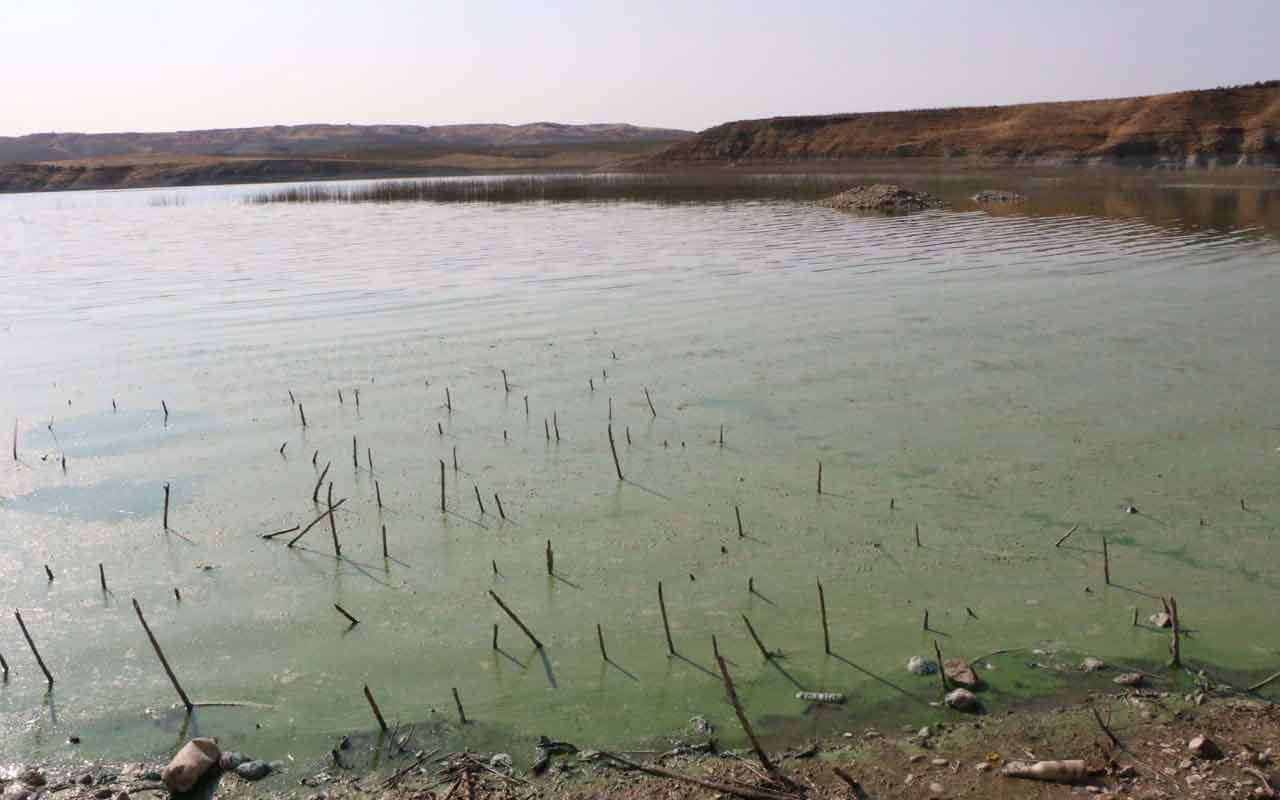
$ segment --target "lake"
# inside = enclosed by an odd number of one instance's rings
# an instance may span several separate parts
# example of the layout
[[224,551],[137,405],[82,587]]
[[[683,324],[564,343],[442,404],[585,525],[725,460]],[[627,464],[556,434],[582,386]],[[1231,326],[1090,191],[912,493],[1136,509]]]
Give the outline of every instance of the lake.
[[[1276,186],[1196,186],[1174,175],[1116,188],[1018,178],[1030,201],[991,213],[964,202],[970,182],[930,179],[953,208],[894,217],[847,215],[784,196],[728,196],[691,202],[260,202],[263,186],[0,196],[0,418],[7,433],[16,418],[18,461],[0,465],[0,650],[10,670],[0,689],[0,761],[153,758],[195,731],[218,736],[226,747],[315,767],[343,735],[367,736],[377,728],[362,690],[367,684],[388,721],[433,746],[507,749],[525,761],[538,734],[588,747],[641,747],[705,717],[732,743],[739,734],[711,653],[714,634],[749,712],[769,741],[939,718],[937,679],[907,673],[909,656],[986,656],[984,705],[993,712],[1057,695],[1086,679],[1030,664],[1093,657],[1164,673],[1170,635],[1144,623],[1173,594],[1182,612],[1185,661],[1225,677],[1268,674],[1280,660],[1274,624],[1280,512],[1280,248]],[[134,612],[135,598],[191,700],[245,705],[202,707],[187,720]],[[10,612],[18,608],[55,681],[51,692]],[[793,697],[799,689],[846,693],[846,705],[811,707]],[[491,599],[495,591],[545,645],[539,651]],[[816,581],[823,584],[833,654],[824,653]],[[786,659],[762,659],[742,616]],[[669,656],[657,594],[661,582],[677,657]],[[261,537],[321,518],[304,539]],[[625,480],[618,480],[608,441],[610,424]],[[457,724],[453,688],[472,723]],[[329,481],[339,508],[324,520]]]

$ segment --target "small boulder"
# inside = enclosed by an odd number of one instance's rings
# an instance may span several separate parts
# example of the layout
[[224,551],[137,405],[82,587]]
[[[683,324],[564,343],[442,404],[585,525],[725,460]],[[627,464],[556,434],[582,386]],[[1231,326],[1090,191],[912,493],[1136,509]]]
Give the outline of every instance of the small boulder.
[[907,670],[914,675],[930,675],[936,673],[937,669],[937,665],[935,661],[919,656],[912,656],[907,663]]
[[1105,669],[1106,665],[1104,661],[1095,657],[1086,657],[1081,663],[1080,668],[1082,671],[1091,672],[1099,671]]
[[885,212],[896,212],[920,210],[944,205],[940,199],[926,192],[910,190],[894,184],[872,184],[855,186],[830,198],[820,201],[820,205],[840,210],[869,210]]
[[1223,753],[1216,743],[1204,735],[1199,735],[1190,740],[1188,747],[1189,751],[1197,757],[1209,760],[1215,760],[1223,758]]
[[1149,623],[1156,628],[1172,628],[1172,617],[1167,613],[1162,611],[1154,614],[1149,617]]
[[0,799],[5,800],[29,800],[37,795],[38,792],[27,786],[20,781],[15,781],[8,784],[0,795]]
[[236,774],[243,779],[249,781],[256,781],[264,779],[272,773],[272,767],[268,762],[259,760],[254,760],[242,763],[235,768]]
[[491,757],[489,763],[491,767],[500,771],[510,771],[513,767],[513,759],[508,753],[497,753]]
[[1119,685],[1133,687],[1141,686],[1144,682],[1145,678],[1141,673],[1132,672],[1128,672],[1119,675],[1113,678],[1113,682]]
[[966,689],[959,688],[951,691],[945,697],[945,704],[954,709],[961,711],[973,711],[977,710],[979,703],[977,696],[972,692]]
[[41,770],[35,767],[29,767],[21,771],[17,779],[23,784],[29,787],[38,788],[45,786],[47,782],[45,775]]
[[219,765],[222,770],[230,772],[235,770],[242,764],[251,760],[251,759],[242,753],[234,751],[224,751],[219,758]]
[[944,661],[943,667],[946,677],[951,683],[964,688],[972,689],[978,686],[979,680],[975,670],[969,662],[960,658],[952,658]]
[[162,780],[171,793],[178,794],[189,791],[211,767],[218,762],[221,753],[215,739],[210,738],[197,738],[189,741],[173,758],[160,774]]

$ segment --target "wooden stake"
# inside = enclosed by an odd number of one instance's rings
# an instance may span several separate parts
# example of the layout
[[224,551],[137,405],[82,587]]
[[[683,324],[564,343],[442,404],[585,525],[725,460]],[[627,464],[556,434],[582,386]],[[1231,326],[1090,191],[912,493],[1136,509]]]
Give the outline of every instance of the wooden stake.
[[385,734],[389,730],[388,726],[384,719],[379,707],[372,694],[367,684],[364,684],[363,692],[373,712],[381,731]]
[[1132,626],[1137,627],[1139,623],[1139,610],[1135,605],[1133,616]]
[[1108,546],[1105,535],[1102,539],[1102,543],[1104,559],[1104,580],[1106,585],[1110,585],[1111,581],[1110,575]]
[[918,549],[922,546],[920,536],[920,532],[918,523],[915,523],[914,529],[915,539],[915,545]]
[[749,594],[755,594],[754,583],[754,577],[749,575],[748,586],[748,590]]
[[9,667],[2,654],[0,654],[0,677],[7,681],[9,672]]
[[331,481],[328,486],[327,503],[328,518],[336,557],[341,558],[341,549],[338,537],[336,531],[336,523],[334,514],[333,493],[333,484]]
[[713,656],[714,658],[719,659],[720,657],[720,651],[719,651],[717,638],[715,634],[712,634]]
[[478,487],[479,486],[473,484],[475,495],[479,509],[480,514],[483,515],[486,513],[485,510]]
[[389,553],[387,539],[387,535],[386,524],[381,524],[381,533],[382,551],[384,560],[389,558]]
[[161,401],[163,411],[164,419],[166,423],[169,416],[169,411],[166,404],[164,400]]
[[511,608],[509,608],[495,592],[489,589],[489,593],[492,598],[499,606],[518,626],[534,644],[536,648],[542,649],[543,645],[532,632],[520,619]]
[[464,725],[468,724],[458,690],[455,686],[452,690],[452,692],[459,716],[460,724]]
[[360,396],[358,387],[353,389],[355,401],[356,410],[360,410]]
[[767,660],[772,660],[772,654],[768,651],[752,625],[746,615],[741,616],[753,640],[756,644],[762,655]]
[[740,511],[740,507],[735,504],[735,515],[737,523],[737,529],[739,538],[743,538],[744,534]]
[[527,419],[529,415],[529,405],[528,396],[526,393],[523,397],[525,414]]
[[194,706],[183,689],[171,668],[160,646],[143,615],[138,601],[134,598],[132,602],[136,613],[153,648],[165,672],[179,696],[187,712],[191,713]]
[[624,481],[624,479],[619,460],[612,431],[612,427],[610,423],[607,427],[608,438],[617,476],[619,481]]
[[590,392],[594,392],[595,391],[594,386],[593,379],[589,377],[589,388]]
[[510,393],[510,386],[509,386],[507,374],[505,369],[502,369],[501,372],[503,380],[504,390],[505,393]]
[[173,590],[176,602],[181,602],[181,596],[179,588],[175,587]]
[[545,551],[545,556],[547,575],[552,577],[554,574],[554,556],[551,541],[547,539]]
[[612,397],[608,397],[608,414],[607,419],[612,422],[613,416],[613,412]]
[[12,459],[15,463],[19,460],[18,451],[18,439],[19,419],[15,418],[13,429],[12,448]]
[[165,531],[169,530],[168,518],[169,516],[170,494],[171,494],[170,485],[167,481],[163,486],[164,494],[164,498],[163,519],[162,524]]
[[503,507],[501,503],[500,498],[495,491],[494,497],[497,508],[501,519],[505,521],[506,519]]
[[287,447],[288,441],[284,441],[278,450],[278,453],[282,456],[284,456],[286,447]]
[[298,403],[297,406],[300,415],[301,425],[304,430],[307,428],[307,422],[304,408],[302,403]]
[[451,413],[452,409],[450,389],[446,386],[446,406],[447,410]]
[[676,652],[670,630],[663,589],[663,585],[661,581],[658,582],[658,596],[662,621],[663,623],[669,655],[675,655]]
[[[46,677],[49,688],[52,688],[54,681],[37,648],[18,610],[15,610],[14,614],[26,641]],[[4,671],[7,673],[7,664]]]
[[942,654],[937,640],[935,638],[934,643],[935,653],[944,696],[949,690],[949,683],[946,674]]
[[318,454],[318,448],[313,453],[312,464],[313,468],[317,466]]
[[46,573],[48,581],[51,582],[54,580],[54,575],[49,566],[47,564],[43,566]]
[[492,649],[498,650],[498,637],[499,627],[497,623],[493,623]]
[[321,473],[313,489],[313,503],[318,503],[318,493],[323,484],[332,463],[331,461],[328,461]]
[[824,645],[824,651],[827,655],[831,654],[827,613],[825,602],[825,594],[820,580],[818,580],[817,585],[820,608],[821,621],[823,633]]
[[922,630],[929,631],[929,612],[927,608],[924,611],[923,619]]
[[558,417],[557,412],[553,410],[552,424],[555,436],[555,440],[558,444],[560,441],[560,433],[558,427]]
[[352,450],[353,468],[357,471],[359,470],[358,459],[358,450],[357,437],[353,434],[352,441],[353,450]]
[[823,466],[821,461],[819,459],[818,463],[817,482],[817,494],[822,495],[822,482]]
[[375,479],[375,496],[377,508],[382,510],[383,506],[380,490],[380,483]]
[[108,593],[109,591],[105,577],[104,565],[101,563],[99,563],[100,584],[103,592]]
[[719,428],[719,438],[718,443],[720,447],[724,447],[724,427],[722,423]]
[[[332,509],[328,509],[313,520],[298,533],[294,538],[290,540],[287,546],[291,548],[300,539],[315,526],[326,519],[331,513],[339,508],[346,502],[347,498],[341,498],[338,502],[333,504]],[[283,531],[279,533],[286,533],[290,531]]]
[[439,462],[440,472],[440,509],[442,513],[446,513],[447,510],[446,501],[445,468],[445,463],[442,458]]
[[1055,548],[1060,547],[1072,534],[1078,530],[1079,526],[1078,524],[1072,526],[1055,544]]
[[1175,598],[1169,597],[1169,604],[1172,611],[1171,617],[1173,634],[1171,644],[1171,653],[1172,655],[1171,666],[1178,667],[1182,666],[1180,646],[1181,629],[1177,602]]
[[500,574],[498,567],[496,563],[496,559],[491,560],[492,572],[496,576]]
[[351,626],[354,626],[360,624],[360,620],[356,618],[339,604],[334,603],[334,608],[348,620]]
[[773,764],[769,757],[758,741],[738,697],[731,677],[723,657],[717,656],[717,661],[722,677],[728,698],[758,759],[770,776],[781,783],[789,783],[781,773],[777,766]]
[[439,436],[443,436],[443,428],[442,423],[438,421],[437,424],[437,431]]
[[452,468],[455,473],[459,471],[459,468],[457,454],[457,447],[456,445],[452,447]]
[[647,387],[644,387],[644,393],[653,418],[656,418],[657,414],[652,401],[650,393]]
[[296,405],[296,400],[294,395],[292,391],[288,389],[289,398],[290,396],[291,405]]
[[629,430],[629,426],[625,426],[625,437],[629,447],[632,443],[631,436]]
[[337,395],[340,405],[344,404],[344,401],[342,393],[340,388],[338,389],[337,390]]
[[597,636],[600,652],[603,660],[607,662],[609,661],[603,637],[602,628],[601,624],[597,623],[596,628]]
[[544,417],[544,433],[546,441],[550,442],[550,432],[548,420]]

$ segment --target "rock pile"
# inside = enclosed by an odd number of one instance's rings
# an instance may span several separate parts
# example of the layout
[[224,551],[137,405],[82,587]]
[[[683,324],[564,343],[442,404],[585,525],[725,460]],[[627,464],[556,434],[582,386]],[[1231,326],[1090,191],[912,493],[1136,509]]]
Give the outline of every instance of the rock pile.
[[868,210],[886,212],[913,211],[942,206],[942,200],[928,193],[910,190],[895,184],[872,184],[855,186],[830,198],[820,201],[820,205],[840,210]]

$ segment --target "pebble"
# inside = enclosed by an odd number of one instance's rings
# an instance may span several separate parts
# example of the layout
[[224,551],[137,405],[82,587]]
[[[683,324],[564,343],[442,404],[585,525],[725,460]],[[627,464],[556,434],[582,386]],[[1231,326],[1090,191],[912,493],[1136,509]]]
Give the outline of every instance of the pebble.
[[240,777],[246,780],[253,781],[261,780],[271,774],[272,770],[271,765],[264,761],[249,761],[239,765],[235,769],[236,774]]

